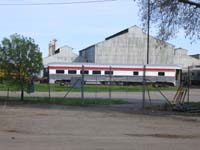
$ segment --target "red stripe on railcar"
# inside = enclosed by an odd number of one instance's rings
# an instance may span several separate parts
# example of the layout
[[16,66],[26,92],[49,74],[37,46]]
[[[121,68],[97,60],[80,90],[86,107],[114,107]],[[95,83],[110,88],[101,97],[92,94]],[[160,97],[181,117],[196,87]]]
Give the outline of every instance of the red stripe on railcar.
[[[87,70],[111,70],[109,69],[114,70],[130,71],[142,71],[145,69],[143,68],[129,68],[113,67],[98,67],[84,66],[84,69]],[[48,66],[49,69],[76,69],[81,70],[82,68],[82,66]],[[173,68],[146,68],[147,71],[174,71],[177,69]]]

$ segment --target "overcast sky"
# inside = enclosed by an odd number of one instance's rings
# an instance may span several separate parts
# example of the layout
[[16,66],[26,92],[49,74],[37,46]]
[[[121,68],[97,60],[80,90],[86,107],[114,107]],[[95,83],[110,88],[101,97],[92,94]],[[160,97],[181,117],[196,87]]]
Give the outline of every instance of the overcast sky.
[[[12,34],[16,33],[21,34],[28,37],[32,37],[39,46],[43,54],[43,57],[48,55],[48,45],[49,41],[55,38],[58,40],[58,45],[61,46],[67,45],[75,49],[73,50],[78,53],[79,50],[101,41],[103,41],[106,37],[132,26],[135,25],[142,27],[138,14],[139,14],[137,5],[131,0],[119,0],[111,2],[92,3],[82,4],[60,5],[34,6],[0,6],[0,19],[1,17],[0,26],[0,41],[4,37],[8,37]],[[200,41],[195,41],[197,42],[191,44],[190,40],[184,38],[184,34],[180,34],[176,37],[178,38],[167,41],[177,47],[181,47],[187,49],[189,54],[200,53]],[[1,0],[0,4],[7,3],[34,3],[63,2],[86,1],[88,0],[42,0]],[[155,29],[151,29],[152,31]]]

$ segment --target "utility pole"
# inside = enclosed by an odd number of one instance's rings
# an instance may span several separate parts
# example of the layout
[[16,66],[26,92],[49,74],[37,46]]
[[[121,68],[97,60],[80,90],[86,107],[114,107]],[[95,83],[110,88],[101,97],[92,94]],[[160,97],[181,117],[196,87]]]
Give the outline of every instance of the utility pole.
[[150,37],[149,33],[150,31],[150,0],[148,0],[148,11],[147,24],[147,64],[149,64],[149,54],[150,44],[149,46],[150,41],[149,37]]
[[142,107],[143,111],[145,108],[145,93],[146,83],[145,79],[146,73],[146,65],[144,65],[143,68],[143,93],[142,97],[143,95]]
[[[150,0],[148,0],[147,5],[148,5],[147,8],[148,6],[147,17],[147,53],[146,60],[147,60],[146,64],[149,64],[149,54],[150,44],[149,46],[150,41],[149,36],[150,38],[149,34],[150,30]],[[144,110],[145,106],[145,98],[146,84],[146,67],[144,64],[143,73],[143,100],[142,107]]]

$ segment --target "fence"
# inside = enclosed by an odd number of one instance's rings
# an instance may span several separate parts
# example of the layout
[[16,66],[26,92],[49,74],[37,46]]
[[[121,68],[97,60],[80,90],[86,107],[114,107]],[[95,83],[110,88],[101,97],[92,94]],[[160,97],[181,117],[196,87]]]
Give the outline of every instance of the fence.
[[[34,92],[32,93],[25,93],[24,97],[46,97],[50,99],[53,98],[58,97],[68,99],[74,98],[87,99],[104,99],[109,101],[110,100],[123,100],[127,101],[131,104],[134,104],[140,106],[138,107],[143,107],[143,96],[144,96],[142,84],[138,85],[129,85],[128,83],[124,85],[119,82],[115,82],[119,80],[118,79],[113,77],[110,77],[108,82],[106,82],[104,86],[99,83],[98,76],[95,76],[96,80],[91,81],[85,83],[82,77],[80,78],[73,79],[74,81],[70,84],[59,84],[35,83],[34,86]],[[162,88],[163,96],[158,89],[151,86],[145,86],[146,88],[145,97],[146,95],[145,101],[145,105],[158,104],[166,102],[166,98],[172,100],[175,93],[176,92],[174,87],[170,87],[172,91],[165,90],[168,88]],[[14,89],[12,89],[12,87],[5,86],[4,90],[5,91],[1,90],[0,95],[8,98],[13,97],[20,97],[22,93],[18,90]],[[163,95],[167,95],[164,98]],[[128,78],[128,75],[127,77],[124,78]]]

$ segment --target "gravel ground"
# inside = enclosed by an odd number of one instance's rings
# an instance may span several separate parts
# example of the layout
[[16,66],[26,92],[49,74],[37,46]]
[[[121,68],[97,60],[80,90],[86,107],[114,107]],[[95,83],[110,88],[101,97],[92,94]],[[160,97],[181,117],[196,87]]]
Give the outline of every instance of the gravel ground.
[[194,116],[175,115],[170,113],[160,112],[143,112],[133,110],[131,106],[127,107],[127,105],[109,106],[72,107],[53,105],[36,104],[32,105],[24,104],[14,104],[10,105],[0,104],[0,149],[5,150],[135,150],[172,150],[170,149],[179,150],[197,150],[200,145],[200,118],[198,115]]

